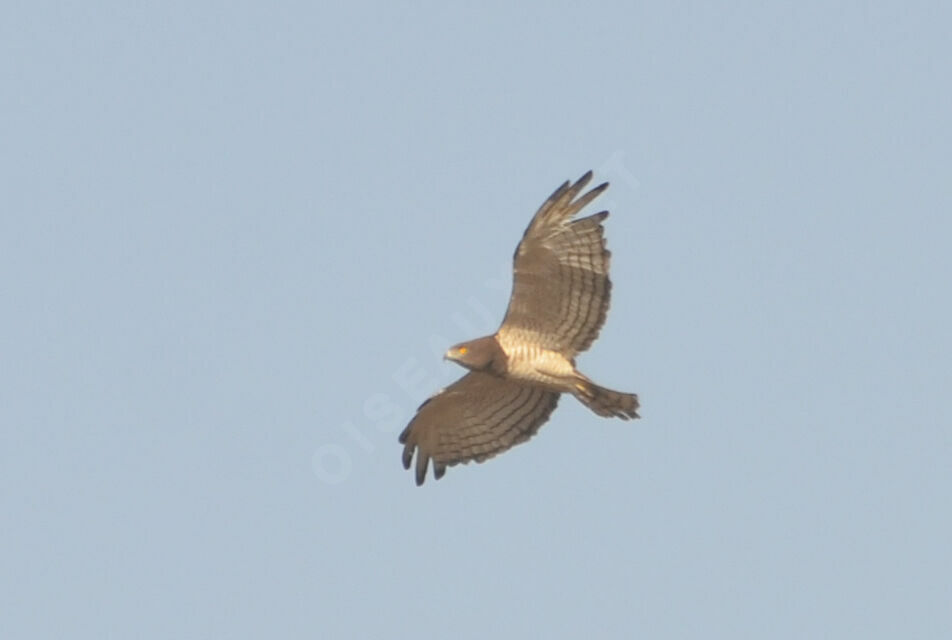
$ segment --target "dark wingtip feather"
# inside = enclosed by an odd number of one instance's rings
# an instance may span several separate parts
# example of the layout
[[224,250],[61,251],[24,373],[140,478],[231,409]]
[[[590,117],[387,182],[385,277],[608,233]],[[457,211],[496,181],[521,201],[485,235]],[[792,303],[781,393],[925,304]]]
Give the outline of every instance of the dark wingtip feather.
[[417,457],[416,474],[415,478],[417,486],[421,486],[424,482],[429,461],[429,457],[419,450]]
[[437,481],[444,476],[446,471],[446,465],[435,461],[433,463],[434,477]]
[[549,197],[544,204],[553,202],[559,198],[563,194],[571,187],[571,181],[567,180],[560,185]]
[[589,190],[582,198],[586,204],[590,202],[596,198],[609,188],[610,184],[609,182],[605,182]]
[[412,460],[413,455],[414,447],[413,445],[405,445],[402,456],[402,462],[404,469],[409,470]]

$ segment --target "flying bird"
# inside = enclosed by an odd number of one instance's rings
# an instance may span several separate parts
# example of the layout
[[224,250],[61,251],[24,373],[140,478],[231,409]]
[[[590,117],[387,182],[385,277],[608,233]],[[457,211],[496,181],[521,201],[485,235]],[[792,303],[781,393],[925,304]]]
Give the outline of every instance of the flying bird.
[[574,183],[566,181],[538,208],[514,253],[514,284],[507,312],[497,333],[452,346],[444,357],[470,370],[461,378],[425,401],[398,439],[404,445],[402,463],[409,470],[416,451],[415,484],[423,484],[431,460],[435,480],[443,476],[448,465],[484,461],[532,437],[549,418],[563,393],[570,393],[601,417],[638,418],[638,395],[600,387],[576,369],[575,356],[589,348],[598,335],[609,309],[611,284],[609,277],[610,252],[606,249],[602,223],[608,216],[607,210],[573,220],[578,213],[608,188],[606,182],[580,195],[593,176],[590,170]]

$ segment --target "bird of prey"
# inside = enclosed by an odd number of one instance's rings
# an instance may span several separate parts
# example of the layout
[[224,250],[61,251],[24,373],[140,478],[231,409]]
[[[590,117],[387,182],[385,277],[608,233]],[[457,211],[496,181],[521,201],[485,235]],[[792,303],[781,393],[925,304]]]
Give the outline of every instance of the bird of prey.
[[605,247],[602,223],[609,214],[606,210],[573,221],[573,217],[609,187],[606,182],[580,195],[593,176],[590,170],[574,183],[565,182],[543,203],[529,224],[514,254],[514,283],[509,305],[501,326],[495,334],[458,344],[449,349],[444,356],[470,370],[461,378],[425,401],[398,439],[404,446],[402,463],[409,470],[416,451],[415,484],[422,485],[432,459],[434,479],[442,478],[448,465],[486,460],[532,437],[549,418],[562,393],[570,393],[601,417],[638,418],[638,396],[600,387],[575,368],[575,355],[590,348],[605,320],[610,301],[609,252]]

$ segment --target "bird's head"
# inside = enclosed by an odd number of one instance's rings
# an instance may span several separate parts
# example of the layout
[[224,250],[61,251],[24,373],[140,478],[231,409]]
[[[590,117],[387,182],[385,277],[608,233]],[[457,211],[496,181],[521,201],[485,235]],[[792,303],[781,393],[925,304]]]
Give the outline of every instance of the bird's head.
[[444,355],[444,359],[453,361],[471,370],[484,370],[490,367],[496,357],[501,351],[493,335],[483,338],[461,343],[450,348]]

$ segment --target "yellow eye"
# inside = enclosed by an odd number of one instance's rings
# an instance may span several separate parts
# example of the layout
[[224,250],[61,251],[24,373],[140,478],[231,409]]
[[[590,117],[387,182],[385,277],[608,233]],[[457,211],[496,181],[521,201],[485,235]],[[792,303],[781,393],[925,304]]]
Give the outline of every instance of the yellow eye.
[[468,349],[467,347],[460,347],[458,350],[458,351],[460,355],[464,355],[467,353]]

